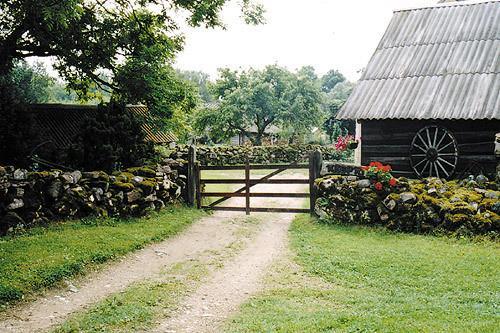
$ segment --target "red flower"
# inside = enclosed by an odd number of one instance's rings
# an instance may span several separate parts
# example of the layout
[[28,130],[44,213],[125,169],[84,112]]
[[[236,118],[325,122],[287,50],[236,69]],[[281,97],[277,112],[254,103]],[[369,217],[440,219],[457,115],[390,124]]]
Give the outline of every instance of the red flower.
[[368,166],[361,166],[361,169],[364,171],[368,171],[370,167]]
[[379,191],[383,189],[383,187],[382,183],[378,182],[376,182],[374,186],[376,190],[377,190]]
[[382,166],[381,169],[383,172],[390,172],[392,169],[390,165],[385,165],[387,166]]
[[397,182],[396,178],[391,178],[389,181],[389,185],[393,187],[397,184]]

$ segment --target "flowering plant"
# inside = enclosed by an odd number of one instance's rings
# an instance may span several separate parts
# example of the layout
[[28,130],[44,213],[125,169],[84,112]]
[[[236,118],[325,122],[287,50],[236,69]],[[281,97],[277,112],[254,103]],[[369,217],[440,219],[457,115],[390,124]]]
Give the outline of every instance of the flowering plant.
[[367,166],[363,166],[361,167],[364,172],[365,177],[371,180],[372,183],[375,190],[380,191],[384,190],[384,188],[388,188],[393,187],[397,185],[397,179],[393,177],[391,173],[392,169],[390,165],[384,165],[379,162],[372,162]]
[[340,151],[344,151],[348,149],[353,149],[357,147],[358,142],[359,141],[355,139],[353,135],[347,135],[345,136],[339,136],[335,145],[336,150]]

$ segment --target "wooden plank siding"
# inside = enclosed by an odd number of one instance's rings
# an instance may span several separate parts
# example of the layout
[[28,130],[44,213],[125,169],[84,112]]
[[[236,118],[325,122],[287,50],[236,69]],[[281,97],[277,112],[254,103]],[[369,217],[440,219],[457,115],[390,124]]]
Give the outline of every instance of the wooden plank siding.
[[409,155],[410,144],[416,132],[425,126],[434,124],[444,127],[451,131],[457,140],[459,152],[459,161],[456,173],[460,173],[470,165],[470,161],[478,161],[487,173],[493,173],[497,163],[494,153],[494,146],[495,134],[500,132],[500,120],[394,120],[360,120],[362,131],[361,162],[364,166],[373,161],[378,161],[392,166],[396,175],[412,177],[413,173],[410,166]]

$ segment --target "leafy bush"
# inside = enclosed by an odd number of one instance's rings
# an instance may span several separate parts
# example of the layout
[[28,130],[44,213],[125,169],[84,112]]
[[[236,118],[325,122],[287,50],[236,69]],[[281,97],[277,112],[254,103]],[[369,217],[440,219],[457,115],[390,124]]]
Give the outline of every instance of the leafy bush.
[[69,148],[68,155],[68,160],[71,165],[76,168],[81,168],[85,170],[104,170],[109,172],[121,167],[138,166],[144,164],[146,160],[152,157],[154,153],[153,144],[144,140],[146,135],[142,128],[142,122],[137,116],[130,112],[125,112],[125,105],[114,102],[112,102],[107,105],[100,105],[98,109],[97,117],[90,117],[85,120],[83,125],[82,131],[75,136],[73,145]]

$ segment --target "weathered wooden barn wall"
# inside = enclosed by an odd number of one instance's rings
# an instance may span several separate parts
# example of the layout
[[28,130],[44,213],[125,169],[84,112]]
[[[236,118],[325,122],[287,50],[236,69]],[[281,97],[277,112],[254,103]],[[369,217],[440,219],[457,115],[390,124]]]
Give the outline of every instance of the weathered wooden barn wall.
[[495,140],[495,134],[500,132],[500,120],[389,120],[360,120],[362,141],[361,148],[361,164],[366,165],[372,161],[378,161],[392,165],[396,175],[410,177],[414,176],[410,165],[409,152],[412,140],[417,131],[425,126],[434,124],[446,128],[454,134],[458,144],[459,159],[456,174],[460,174],[473,161],[479,162],[486,172],[493,173],[497,162],[494,154]]

